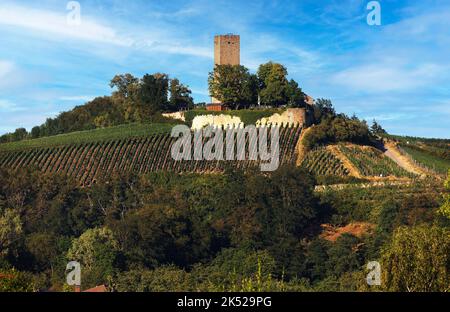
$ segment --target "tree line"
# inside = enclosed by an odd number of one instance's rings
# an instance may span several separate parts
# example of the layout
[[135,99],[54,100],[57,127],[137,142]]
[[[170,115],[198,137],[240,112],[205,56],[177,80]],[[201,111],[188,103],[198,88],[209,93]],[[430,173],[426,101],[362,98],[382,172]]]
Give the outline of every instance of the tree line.
[[213,71],[209,73],[208,83],[210,95],[231,109],[240,109],[258,105],[274,107],[284,106],[297,107],[304,107],[305,95],[297,82],[293,79],[287,80],[288,72],[286,67],[281,64],[272,62],[268,62],[260,65],[256,74],[251,74],[247,68],[241,65],[216,65]]
[[110,81],[110,87],[114,90],[111,96],[98,97],[69,111],[60,113],[56,118],[48,118],[44,124],[32,128],[30,132],[23,128],[19,128],[14,132],[0,136],[0,143],[4,143],[55,135],[76,131],[88,130],[103,127],[107,127],[132,122],[142,122],[151,121],[164,122],[168,121],[161,117],[160,112],[171,112],[193,108],[194,102],[189,87],[183,84],[176,78],[170,79],[167,74],[156,73],[151,75],[147,74],[139,79],[130,74],[117,75]]

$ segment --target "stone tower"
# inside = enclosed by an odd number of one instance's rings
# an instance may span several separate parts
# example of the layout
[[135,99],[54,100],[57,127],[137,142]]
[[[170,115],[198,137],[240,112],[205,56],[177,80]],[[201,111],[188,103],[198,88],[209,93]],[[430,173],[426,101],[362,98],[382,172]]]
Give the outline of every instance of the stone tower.
[[215,36],[214,41],[214,57],[215,65],[240,65],[240,36],[238,35],[226,34],[228,35],[221,35]]
[[[240,35],[226,34],[228,35],[216,35],[214,39],[214,65],[240,65]],[[220,101],[212,97],[212,103],[220,105]]]

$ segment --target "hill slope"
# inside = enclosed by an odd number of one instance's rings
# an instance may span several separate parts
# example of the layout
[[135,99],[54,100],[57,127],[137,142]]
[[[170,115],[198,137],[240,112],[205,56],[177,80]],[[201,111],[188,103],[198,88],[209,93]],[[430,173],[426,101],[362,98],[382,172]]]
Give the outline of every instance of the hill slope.
[[[36,167],[45,172],[55,172],[68,174],[78,180],[83,186],[91,183],[101,176],[107,176],[115,172],[132,172],[142,174],[158,171],[193,172],[215,172],[223,170],[226,163],[231,163],[239,168],[246,168],[259,165],[259,161],[175,161],[171,156],[171,148],[176,139],[171,137],[168,130],[172,125],[143,125],[137,126],[138,132],[126,127],[116,127],[111,129],[97,130],[55,137],[20,142],[8,144],[0,148],[0,167],[15,169],[23,167]],[[282,127],[280,131],[280,164],[295,162],[295,147],[301,132],[302,127]],[[127,129],[131,131],[119,131]],[[249,143],[247,138],[246,146]]]

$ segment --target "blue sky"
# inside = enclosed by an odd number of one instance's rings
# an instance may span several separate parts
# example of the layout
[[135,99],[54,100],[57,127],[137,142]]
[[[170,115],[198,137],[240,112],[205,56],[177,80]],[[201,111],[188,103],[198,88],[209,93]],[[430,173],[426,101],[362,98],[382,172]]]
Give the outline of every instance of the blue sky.
[[109,81],[115,74],[128,72],[141,77],[144,73],[165,72],[189,85],[197,102],[208,101],[207,76],[213,65],[213,38],[215,34],[236,33],[241,35],[241,63],[254,72],[260,64],[271,60],[285,64],[291,77],[298,81],[305,92],[316,98],[330,98],[338,111],[356,115],[370,121],[375,117],[390,133],[419,136],[450,138],[450,1],[405,1],[381,0],[382,26],[369,26],[366,21],[368,1],[358,0],[323,1],[319,0],[226,1],[202,0],[180,1],[143,0],[115,1],[97,0],[81,1],[81,25],[75,26],[66,24],[67,1],[56,0],[36,1],[17,1],[1,0],[0,5],[0,134],[22,126],[29,129],[45,120],[97,96],[110,94]]

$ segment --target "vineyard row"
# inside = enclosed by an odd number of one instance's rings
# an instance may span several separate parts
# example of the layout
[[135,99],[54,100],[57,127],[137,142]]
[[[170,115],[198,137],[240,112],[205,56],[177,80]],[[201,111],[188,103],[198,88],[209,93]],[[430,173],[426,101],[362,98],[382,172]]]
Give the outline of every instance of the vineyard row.
[[[0,167],[14,169],[29,167],[35,167],[44,172],[53,173],[64,173],[76,179],[83,185],[88,185],[94,182],[100,176],[107,176],[114,172],[131,172],[142,174],[159,171],[205,173],[220,172],[229,164],[244,170],[260,164],[260,160],[230,161],[209,161],[205,160],[175,161],[171,155],[171,148],[176,140],[168,134],[156,134],[145,138],[132,138],[93,143],[89,143],[48,148],[38,148],[30,150],[0,153]],[[280,135],[279,145],[280,151],[280,164],[295,163],[296,152],[295,148],[301,132],[302,127],[281,127],[279,131]],[[248,156],[248,148],[251,144],[247,135],[245,139],[246,149],[246,156]],[[236,144],[244,144],[244,142],[236,142]],[[196,147],[192,141],[192,148]]]

